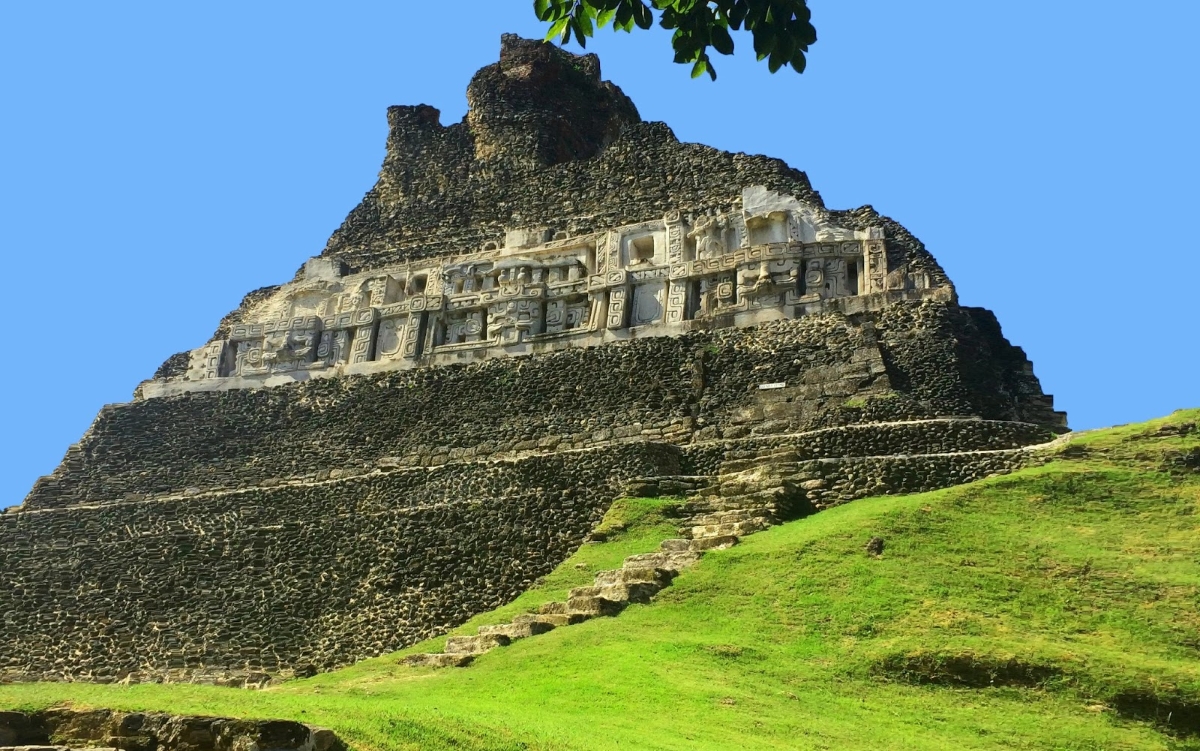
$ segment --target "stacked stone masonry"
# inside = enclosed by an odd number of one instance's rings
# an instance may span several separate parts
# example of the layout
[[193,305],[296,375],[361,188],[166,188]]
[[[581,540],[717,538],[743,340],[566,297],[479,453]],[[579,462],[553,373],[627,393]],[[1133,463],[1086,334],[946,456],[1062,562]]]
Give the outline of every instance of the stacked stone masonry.
[[[627,556],[621,568],[597,572],[592,585],[570,589],[566,601],[543,603],[536,611],[517,615],[510,623],[479,627],[477,634],[449,636],[441,653],[411,653],[399,661],[406,666],[439,668],[468,666],[480,655],[520,640],[599,617],[619,615],[630,603],[648,603],[682,571],[696,564],[707,552],[736,545],[744,537],[793,518],[875,492],[901,492],[927,490],[967,482],[1041,461],[1057,440],[1035,447],[965,451],[921,456],[865,457],[801,461],[813,447],[799,444],[732,441],[715,476],[707,483],[697,476],[637,478],[624,486],[630,495],[660,495],[665,489],[691,498],[673,509],[682,517],[681,538],[663,540],[656,551]],[[952,432],[959,426],[947,421],[925,421],[919,426]],[[907,431],[914,423],[880,427],[886,432]],[[989,444],[1004,443],[1012,434],[985,441]],[[966,432],[980,438],[987,430]],[[819,431],[827,437],[839,431]],[[864,430],[849,433],[861,437]]]
[[332,731],[285,720],[255,720],[103,710],[51,709],[32,713],[0,711],[0,748],[76,748],[113,749],[117,751],[282,751],[345,751],[346,746]]
[[641,122],[631,101],[601,77],[595,56],[576,57],[548,45],[505,36],[499,62],[480,71],[467,89],[471,110],[462,123],[443,127],[432,107],[392,107],[386,157],[377,183],[317,257],[309,259],[291,281],[252,291],[202,347],[170,357],[129,403],[106,406],[52,474],[39,480],[19,508],[0,515],[0,680],[186,680],[248,685],[325,670],[404,647],[514,598],[583,543],[623,486],[670,492],[737,485],[730,468],[762,460],[778,466],[777,491],[810,512],[868,494],[940,488],[1020,466],[1066,425],[1022,351],[1008,342],[990,311],[960,305],[951,282],[927,250],[898,224],[868,208],[829,211],[803,174],[776,160],[679,143],[663,124]]
[[[979,313],[943,302],[903,304],[854,319],[832,313],[744,328],[728,328],[527,357],[289,384],[274,388],[195,392],[107,407],[54,473],[38,482],[24,504],[27,509],[111,501],[192,489],[236,488],[293,477],[315,478],[368,471],[382,462],[417,467],[524,452],[580,448],[624,440],[658,440],[681,443],[799,431],[815,427],[957,415],[1059,426],[1061,421],[1039,389],[1022,352],[977,323]],[[917,311],[898,314],[906,304]]]
[[441,632],[476,614],[509,602],[573,551],[598,523],[625,477],[678,473],[678,452],[669,446],[631,444],[577,452],[564,452],[499,463],[452,464],[433,469],[401,469],[352,478],[1,515],[0,528],[0,674],[13,679],[149,680],[158,677],[220,683],[234,676],[307,674],[378,655]]

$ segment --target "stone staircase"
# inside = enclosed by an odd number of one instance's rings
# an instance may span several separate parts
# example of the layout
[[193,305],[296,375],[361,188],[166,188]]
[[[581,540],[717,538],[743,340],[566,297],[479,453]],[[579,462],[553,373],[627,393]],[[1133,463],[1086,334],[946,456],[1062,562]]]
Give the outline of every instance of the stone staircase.
[[744,537],[807,512],[803,491],[795,485],[795,452],[760,453],[749,451],[725,461],[715,482],[697,491],[683,507],[688,520],[679,530],[680,538],[664,540],[656,552],[634,555],[625,559],[621,568],[598,572],[592,585],[571,589],[565,602],[544,603],[537,612],[517,615],[511,623],[481,627],[475,636],[450,636],[442,653],[413,654],[400,659],[401,664],[426,667],[465,667],[481,654],[521,639],[598,617],[616,616],[631,603],[647,603],[681,572],[695,564],[706,551],[731,547]]
[[[781,447],[763,450],[752,448],[730,452],[729,457],[721,463],[718,473],[710,485],[699,490],[685,509],[694,515],[692,535],[710,536],[720,534],[744,535],[815,511],[806,500],[806,490],[820,482],[818,476],[804,470],[794,448]],[[716,515],[729,513],[725,521],[715,521]]]
[[[750,447],[728,450],[714,477],[686,476],[636,479],[626,484],[629,495],[663,495],[678,491],[689,496],[682,509],[688,522],[679,529],[680,538],[662,541],[659,551],[627,557],[620,569],[598,572],[592,586],[572,588],[566,601],[543,604],[536,613],[521,614],[508,624],[481,627],[477,635],[448,637],[443,653],[407,655],[401,664],[432,667],[466,666],[478,655],[518,640],[601,616],[617,616],[629,603],[647,603],[682,571],[695,564],[706,551],[734,546],[745,535],[867,495],[926,490],[966,482],[1036,461],[1035,455],[1068,439],[1063,435],[1052,441],[1020,448],[887,456],[847,456],[825,459],[804,458],[795,444]],[[937,479],[924,473],[940,469],[928,462],[964,462],[970,471]],[[902,463],[901,472],[884,481],[880,474],[881,463]]]

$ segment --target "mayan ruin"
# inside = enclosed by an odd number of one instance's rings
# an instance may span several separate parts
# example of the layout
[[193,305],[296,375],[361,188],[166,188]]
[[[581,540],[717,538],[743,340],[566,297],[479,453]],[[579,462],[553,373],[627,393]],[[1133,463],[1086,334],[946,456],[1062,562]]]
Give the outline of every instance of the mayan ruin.
[[191,682],[254,687],[328,671],[407,647],[511,601],[587,542],[616,497],[638,492],[687,496],[689,533],[574,594],[570,601],[460,643],[459,655],[423,657],[410,663],[456,665],[494,646],[646,600],[705,550],[736,542],[738,536],[864,497],[949,487],[1029,465],[1067,427],[1022,350],[1007,340],[989,310],[960,305],[953,283],[919,239],[875,210],[827,208],[804,174],[777,160],[679,142],[665,123],[644,121],[621,90],[603,79],[595,55],[577,56],[545,43],[504,36],[499,59],[470,80],[466,119],[447,126],[428,105],[390,107],[386,154],[377,182],[315,258],[297,252],[295,277],[249,293],[211,336],[172,357],[124,403],[106,406],[53,473],[38,481],[20,506],[0,514],[0,677],[8,681]]

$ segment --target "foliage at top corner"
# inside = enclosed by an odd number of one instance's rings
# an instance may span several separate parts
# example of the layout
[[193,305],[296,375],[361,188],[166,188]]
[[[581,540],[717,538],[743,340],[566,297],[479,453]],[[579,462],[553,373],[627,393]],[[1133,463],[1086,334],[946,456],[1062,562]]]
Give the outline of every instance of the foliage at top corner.
[[749,31],[757,60],[766,60],[771,73],[788,66],[799,73],[804,71],[808,49],[817,39],[806,0],[534,0],[534,10],[540,20],[550,24],[546,39],[557,39],[563,44],[568,44],[573,36],[582,48],[597,29],[611,24],[614,30],[629,32],[636,28],[649,29],[657,18],[659,26],[673,31],[672,42],[675,62],[692,65],[691,76],[695,78],[706,73],[715,81],[716,72],[709,54],[710,48],[724,55],[732,54],[736,45],[730,31]]

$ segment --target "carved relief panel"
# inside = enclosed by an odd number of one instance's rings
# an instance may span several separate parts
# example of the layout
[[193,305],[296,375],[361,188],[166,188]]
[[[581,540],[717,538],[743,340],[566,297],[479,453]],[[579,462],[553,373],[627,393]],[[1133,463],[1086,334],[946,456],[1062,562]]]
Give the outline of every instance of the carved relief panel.
[[845,258],[825,258],[823,297],[828,298],[847,296],[851,293],[847,287],[847,264]]
[[856,231],[835,227],[794,198],[763,194],[757,204],[729,207],[686,215],[668,210],[659,221],[643,222],[572,239],[565,235],[549,240],[545,232],[518,246],[433,260],[362,273],[340,272],[289,284],[254,308],[262,322],[235,326],[227,346],[216,344],[193,352],[187,379],[275,373],[379,361],[416,360],[443,346],[511,344],[534,335],[648,326],[785,306],[909,285],[928,287],[926,277],[908,277],[904,268],[889,270],[881,228]]
[[469,310],[471,311],[451,312],[447,313],[442,340],[441,344],[458,344],[478,342],[482,340],[485,329],[485,313],[481,310]]
[[269,323],[262,347],[262,361],[274,372],[291,372],[315,362],[322,326],[322,319],[315,317],[301,317],[288,322],[281,322],[273,330]]
[[322,332],[316,356],[317,362],[326,366],[335,366],[344,364],[349,361],[352,332],[344,329],[332,331],[328,330]]
[[409,315],[400,315],[381,319],[379,325],[376,346],[376,359],[382,361],[390,361],[404,357],[405,346],[409,330]]
[[884,240],[868,240],[866,244],[866,264],[869,288],[869,292],[884,292],[887,269]]
[[641,326],[661,321],[664,317],[665,285],[662,280],[636,285],[633,291],[633,302],[629,326]]
[[670,211],[664,217],[664,224],[666,228],[667,264],[677,264],[691,259],[685,257],[685,231],[681,216],[678,211]]
[[565,299],[552,299],[547,302],[546,308],[545,327],[545,332],[549,334],[560,333],[565,329],[566,309],[566,303]]
[[231,375],[234,367],[230,356],[233,350],[231,345],[224,340],[210,343],[199,349],[192,352],[186,377],[187,380],[199,380],[223,377]]
[[262,340],[237,341],[237,350],[235,364],[235,374],[242,376],[268,372],[263,360],[263,344]]
[[696,218],[688,234],[688,238],[694,241],[696,259],[706,260],[718,257],[727,251],[726,237],[729,221],[726,215],[714,215],[702,214]]
[[585,328],[589,322],[590,305],[586,296],[577,295],[549,300],[546,306],[545,333],[549,334],[560,333]]
[[668,285],[666,315],[666,322],[671,323],[678,323],[684,320],[687,313],[689,280],[685,278],[670,279]]
[[622,286],[609,289],[607,328],[612,329],[626,328],[628,318],[628,286]]
[[825,268],[822,259],[814,259],[805,260],[806,268],[804,276],[803,290],[806,295],[823,295],[825,284]]
[[498,339],[502,345],[514,344],[524,340],[529,335],[544,333],[543,303],[542,299],[513,299],[492,305],[488,307],[487,329],[489,334]]

